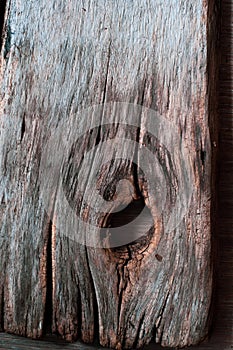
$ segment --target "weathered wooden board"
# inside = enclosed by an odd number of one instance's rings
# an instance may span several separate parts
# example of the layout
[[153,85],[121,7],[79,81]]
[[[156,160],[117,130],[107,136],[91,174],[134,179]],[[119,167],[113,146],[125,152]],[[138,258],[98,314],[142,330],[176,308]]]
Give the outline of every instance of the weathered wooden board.
[[[214,195],[211,176],[212,150],[217,145],[215,111],[209,104],[214,95],[215,79],[209,80],[208,71],[215,72],[215,60],[210,61],[208,54],[214,52],[214,45],[208,45],[215,24],[214,3],[200,1],[126,1],[120,0],[42,1],[10,1],[6,2],[6,14],[1,66],[2,87],[1,114],[1,177],[0,182],[1,218],[1,232],[0,236],[1,258],[0,294],[1,328],[5,331],[36,338],[51,330],[69,340],[81,339],[88,343],[97,338],[101,345],[118,349],[144,346],[153,339],[165,346],[184,346],[198,343],[208,333],[209,313],[212,291],[211,232],[211,199]],[[130,202],[134,213],[137,205],[146,208],[145,220],[135,227],[127,245],[115,247],[119,237],[103,238],[112,246],[98,244],[100,227],[113,226],[123,222],[123,214],[117,217],[111,211]],[[63,198],[56,181],[60,170],[56,166],[58,159],[61,163]],[[80,221],[93,224],[94,240],[83,245],[91,230]],[[95,186],[105,201],[101,202],[92,187],[93,179],[97,180]],[[107,201],[112,205],[109,215],[101,214]],[[75,211],[79,219],[77,232],[72,231]],[[103,143],[103,147],[94,153],[87,152]],[[153,224],[150,230],[145,227],[151,219]],[[83,187],[80,193],[80,181]]]

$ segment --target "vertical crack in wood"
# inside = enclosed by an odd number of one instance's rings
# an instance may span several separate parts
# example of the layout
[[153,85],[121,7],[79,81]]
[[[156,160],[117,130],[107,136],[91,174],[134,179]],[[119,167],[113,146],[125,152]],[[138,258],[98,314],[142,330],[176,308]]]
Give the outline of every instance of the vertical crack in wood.
[[[134,185],[136,192],[139,198],[142,197],[143,197],[143,195],[140,189],[139,183],[138,172],[138,167],[136,163],[133,163],[132,165],[133,169],[133,173]],[[136,156],[133,156],[137,159],[139,158],[138,151],[139,144],[140,140],[140,131],[141,133],[140,127],[137,128],[136,141],[136,151],[135,149]]]
[[0,51],[1,53],[3,43],[4,27],[4,21],[5,17],[6,7],[7,0],[1,0],[0,3]]
[[[129,255],[125,257],[125,261],[121,264],[117,264],[117,268],[118,282],[118,336],[121,336],[121,332],[122,316],[124,309],[123,310],[124,302],[124,293],[126,290],[128,284],[128,280],[129,279],[125,278],[124,270],[127,269],[127,265],[128,263],[131,259],[132,258],[130,248],[127,246],[126,246],[128,254]],[[126,336],[123,336],[123,340],[125,337]],[[124,343],[122,346],[124,347]]]
[[133,347],[133,348],[137,348],[139,344],[140,338],[140,332],[143,325],[144,320],[146,312],[144,311],[139,321],[137,332]]
[[102,103],[105,103],[106,101],[107,92],[108,82],[109,69],[110,65],[111,49],[111,42],[110,40],[108,51],[107,64],[106,71],[106,75],[104,85],[103,94],[103,98]]
[[[82,299],[80,287],[80,282],[78,276],[73,276],[74,281],[77,277],[78,284],[77,282],[77,305],[78,303],[77,314],[78,325],[77,334],[77,339],[81,339],[82,337],[82,318],[83,310],[82,303]],[[73,274],[73,270],[71,273]]]
[[157,316],[158,321],[156,325],[156,327],[155,338],[157,342],[161,342],[162,338],[162,332],[159,338],[158,340],[157,337],[157,331],[160,327],[163,315],[167,306],[168,301],[170,294],[170,292],[168,292],[161,307],[158,317]]
[[2,286],[1,302],[1,312],[0,323],[0,327],[1,331],[5,332],[4,331],[4,307],[5,309],[4,304],[4,286]]
[[204,167],[205,163],[206,151],[204,151],[201,147],[201,151],[200,154],[202,166]]
[[87,246],[85,246],[86,257],[87,263],[87,271],[89,272],[91,289],[92,289],[93,299],[93,306],[94,324],[94,340],[99,343],[99,310],[97,297],[96,292],[96,288],[92,274],[91,268],[90,265]]
[[121,270],[121,271],[120,275],[119,273],[120,279],[118,282],[120,286],[120,292],[118,302],[118,336],[123,338],[122,339],[121,341],[122,343],[122,348],[126,347],[125,346],[126,336],[126,327],[124,328],[123,333],[124,334],[121,334],[122,328],[122,314],[124,319],[124,294],[127,288],[128,282],[128,280],[125,276],[124,270],[127,269],[127,265],[131,257],[131,252],[129,247],[127,245],[128,257],[129,258],[125,258],[125,263],[124,261],[123,265],[118,265],[117,268]]
[[142,92],[141,103],[142,107],[144,105],[144,101],[145,95],[146,85],[147,81],[145,77],[143,84]]
[[118,334],[119,332],[120,326],[120,322],[121,308],[123,297],[123,288],[121,288],[121,274],[119,270],[119,265],[118,265],[116,270],[117,270],[118,281],[117,286],[118,303],[117,308],[118,325]]
[[52,323],[53,307],[52,303],[53,297],[53,278],[52,257],[52,221],[49,222],[48,237],[47,243],[46,264],[46,296],[45,309],[44,316],[43,333],[44,335],[52,332]]
[[170,98],[171,84],[170,79],[167,87],[167,104],[166,107],[168,111],[170,107]]
[[27,310],[25,320],[25,331],[24,336],[26,337],[27,336],[27,332],[28,320],[28,308]]
[[25,132],[26,128],[25,120],[25,116],[24,114],[22,118],[21,131],[20,142],[22,142]]
[[[6,36],[4,48],[4,59],[7,59],[8,55],[8,54],[10,51],[12,39],[12,35],[10,22],[8,22],[7,26],[6,27]],[[9,21],[9,19],[7,20]]]
[[95,142],[95,146],[97,146],[101,141],[101,125],[100,127],[99,125],[98,130]]

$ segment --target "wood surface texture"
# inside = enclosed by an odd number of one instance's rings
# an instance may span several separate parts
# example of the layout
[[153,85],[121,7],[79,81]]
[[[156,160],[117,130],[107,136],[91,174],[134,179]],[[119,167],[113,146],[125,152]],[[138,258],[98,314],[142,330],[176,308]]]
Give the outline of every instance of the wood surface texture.
[[[218,147],[216,108],[216,78],[217,68],[216,42],[218,3],[213,1],[172,0],[168,2],[111,0],[106,7],[106,1],[86,0],[82,2],[71,0],[32,1],[28,2],[8,0],[6,4],[1,69],[2,88],[1,92],[0,189],[1,217],[0,240],[0,325],[2,331],[33,338],[42,338],[46,332],[56,333],[68,341],[98,342],[103,346],[117,349],[142,347],[152,341],[171,347],[197,344],[207,336],[211,315],[213,254],[210,246],[227,245],[231,250],[232,210],[232,194],[227,186],[231,178],[232,160],[232,114],[224,112],[233,98],[224,91],[226,81],[231,92],[231,80],[226,72],[226,80],[220,90],[220,150],[225,156],[221,157],[219,182],[221,190],[219,198],[220,218],[214,218],[216,192],[215,175],[215,160]],[[63,121],[68,125],[67,132],[75,127],[70,117],[76,114],[80,128],[87,130],[91,122],[83,111],[92,106],[111,102],[130,103],[152,109],[178,128],[181,145],[187,148],[194,179],[190,204],[184,217],[171,232],[167,232],[163,219],[158,214],[154,189],[163,169],[168,193],[165,203],[164,216],[173,205],[173,198],[184,184],[176,176],[184,176],[182,164],[178,161],[174,167],[170,161],[172,150],[167,150],[146,133],[147,114],[140,116],[140,128],[92,128],[92,132],[76,142],[63,167],[64,191],[74,211],[81,214],[83,219],[98,223],[115,225],[112,216],[92,215],[93,193],[88,193],[89,205],[83,209],[80,204],[82,197],[75,187],[76,173],[74,159],[78,170],[87,149],[110,138],[113,146],[125,148],[116,138],[125,135],[134,141],[131,152],[142,163],[136,143],[154,149],[159,162],[147,163],[151,175],[147,183],[132,159],[118,161],[101,168],[97,186],[101,194],[109,195],[119,179],[126,178],[130,185],[121,184],[119,196],[114,205],[118,206],[131,198],[140,201],[147,207],[154,224],[153,229],[135,243],[113,249],[89,247],[76,242],[56,227],[59,218],[49,217],[39,196],[40,190],[39,176],[41,157],[45,144]],[[225,298],[230,301],[230,287],[221,295],[220,281],[227,279],[221,272],[233,261],[227,253],[226,262],[219,249],[220,267],[216,266],[217,310],[220,315]],[[0,338],[0,347],[7,341],[7,348],[14,348],[14,342],[21,342],[21,348],[50,346],[42,342],[34,342],[2,334]],[[102,159],[97,155],[81,175],[88,180],[91,169],[97,167]],[[221,56],[221,80],[229,67],[228,54]],[[222,36],[228,40],[227,22],[222,23]],[[51,202],[55,212],[57,207],[56,196],[53,192]],[[92,348],[78,343],[65,348]],[[232,3],[224,2],[226,14]],[[213,238],[211,220],[217,228]],[[102,157],[106,158],[110,151],[103,149]],[[228,200],[223,198],[224,190],[229,195]],[[171,128],[166,131],[172,135],[175,131]],[[224,154],[226,145],[230,150]],[[230,226],[224,226],[226,220]]]

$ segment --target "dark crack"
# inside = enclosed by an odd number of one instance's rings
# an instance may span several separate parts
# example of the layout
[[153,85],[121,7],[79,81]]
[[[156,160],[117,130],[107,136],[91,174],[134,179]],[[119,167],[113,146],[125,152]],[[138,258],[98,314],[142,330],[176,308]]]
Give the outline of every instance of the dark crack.
[[43,333],[44,335],[52,333],[52,324],[53,306],[52,293],[53,289],[52,276],[52,221],[50,221],[49,224],[48,232],[47,245],[46,268],[46,299],[44,316]]
[[6,8],[6,0],[1,0],[0,3],[0,52],[2,49],[3,40],[4,30],[4,23]]

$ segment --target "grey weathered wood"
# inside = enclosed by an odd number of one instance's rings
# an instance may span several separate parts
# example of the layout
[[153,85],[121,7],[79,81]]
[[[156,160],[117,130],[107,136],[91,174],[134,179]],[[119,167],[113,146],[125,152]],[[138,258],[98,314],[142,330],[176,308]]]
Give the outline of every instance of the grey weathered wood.
[[[46,330],[46,323],[51,323],[53,332],[57,332],[69,341],[79,338],[86,342],[92,342],[96,336],[102,345],[118,349],[140,347],[153,339],[165,346],[182,346],[196,344],[205,337],[208,331],[209,312],[212,290],[211,239],[210,213],[211,209],[211,154],[215,144],[215,112],[210,112],[208,78],[208,34],[207,29],[214,19],[214,4],[201,1],[172,1],[163,3],[156,0],[127,2],[120,0],[106,2],[101,0],[77,1],[43,1],[23,2],[7,1],[4,43],[1,58],[2,95],[1,106],[1,141],[0,145],[1,163],[0,195],[1,205],[1,233],[0,237],[1,259],[0,295],[1,327],[6,331],[35,338],[40,337]],[[39,169],[43,148],[60,121],[68,121],[69,117],[91,106],[108,102],[125,102],[137,104],[159,112],[168,121],[172,121],[180,131],[181,142],[188,150],[195,180],[190,206],[179,226],[168,234],[163,227],[163,222],[156,216],[153,178],[146,203],[155,223],[160,223],[152,236],[148,235],[136,245],[113,250],[87,247],[71,240],[57,229],[55,216],[51,225],[40,196]],[[123,169],[136,194],[135,173],[131,162],[114,164],[112,171],[113,180]],[[138,186],[144,199],[147,193],[144,180],[139,177]],[[142,117],[138,143],[147,142],[143,137],[143,126],[148,119]],[[119,201],[128,200],[128,188],[123,187]],[[88,127],[90,120],[82,118],[79,127]],[[79,148],[79,156],[85,152],[85,141]],[[150,170],[156,174],[158,167],[152,163]],[[103,130],[99,135],[102,142],[105,136]],[[170,187],[175,184],[175,176],[171,180]],[[69,129],[75,128],[70,121]],[[102,175],[101,184],[106,185]],[[72,182],[72,175],[66,180]],[[137,137],[135,129],[132,134]]]

